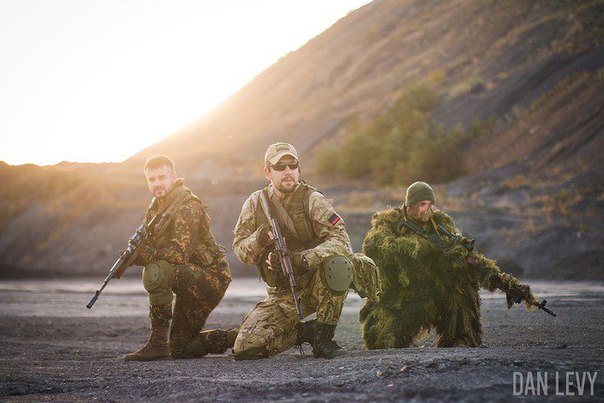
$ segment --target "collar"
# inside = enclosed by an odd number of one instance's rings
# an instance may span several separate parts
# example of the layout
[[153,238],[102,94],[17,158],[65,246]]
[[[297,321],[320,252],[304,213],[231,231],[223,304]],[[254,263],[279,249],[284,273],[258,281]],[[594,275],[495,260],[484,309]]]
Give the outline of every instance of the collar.
[[268,193],[269,197],[272,202],[279,201],[283,206],[287,206],[291,200],[294,194],[298,189],[300,187],[301,183],[300,182],[292,192],[283,194],[283,198],[279,198],[276,193],[273,184],[271,183],[268,187]]
[[160,206],[166,204],[166,203],[170,203],[179,196],[184,188],[184,179],[182,178],[177,178],[176,182],[174,184],[168,193],[163,197],[158,199],[158,203]]

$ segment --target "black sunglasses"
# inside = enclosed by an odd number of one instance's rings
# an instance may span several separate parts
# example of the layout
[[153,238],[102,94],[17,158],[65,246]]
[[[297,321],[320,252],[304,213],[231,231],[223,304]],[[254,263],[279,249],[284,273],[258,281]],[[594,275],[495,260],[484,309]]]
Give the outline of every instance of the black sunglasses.
[[276,171],[283,171],[288,167],[292,170],[299,168],[299,162],[297,161],[295,162],[294,162],[286,164],[275,164],[270,166],[270,168],[274,169]]

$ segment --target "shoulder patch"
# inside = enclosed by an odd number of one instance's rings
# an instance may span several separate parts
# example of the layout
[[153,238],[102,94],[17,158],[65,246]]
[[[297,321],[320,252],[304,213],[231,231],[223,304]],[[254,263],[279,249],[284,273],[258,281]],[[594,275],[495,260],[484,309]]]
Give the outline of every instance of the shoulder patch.
[[335,213],[334,213],[328,218],[328,222],[333,226],[334,226],[342,219]]

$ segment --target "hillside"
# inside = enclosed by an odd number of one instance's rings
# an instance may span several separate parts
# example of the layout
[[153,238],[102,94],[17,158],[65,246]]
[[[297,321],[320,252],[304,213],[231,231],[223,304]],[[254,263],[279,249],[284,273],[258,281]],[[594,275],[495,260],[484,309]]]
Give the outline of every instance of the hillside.
[[[355,11],[296,51],[283,57],[209,114],[120,164],[61,164],[51,167],[1,165],[0,276],[101,274],[108,269],[140,219],[148,199],[140,170],[144,159],[159,152],[173,156],[180,173],[209,206],[218,240],[230,247],[234,224],[244,198],[263,183],[260,167],[266,144],[280,140],[294,142],[300,152],[305,176],[332,198],[348,224],[357,251],[373,211],[402,202],[403,186],[378,188],[374,176],[351,181],[315,173],[315,155],[327,144],[343,145],[353,120],[369,125],[390,109],[409,86],[421,82],[434,90],[439,101],[426,117],[430,123],[447,131],[459,127],[469,133],[479,124],[482,128],[457,146],[466,175],[438,186],[439,206],[452,212],[465,232],[477,238],[477,246],[499,260],[505,268],[529,277],[600,278],[604,276],[603,168],[604,136],[604,1],[508,1],[375,1]],[[253,273],[229,256],[236,273]],[[401,172],[400,184],[411,181]]]
[[182,131],[132,157],[137,162],[160,151],[181,156],[189,163],[199,165],[207,175],[219,174],[210,165],[198,162],[201,156],[220,159],[227,150],[239,149],[250,151],[234,158],[255,163],[267,144],[277,137],[297,143],[306,161],[325,137],[341,137],[349,120],[357,115],[369,120],[390,105],[405,87],[414,82],[424,81],[435,82],[444,101],[433,117],[436,122],[452,127],[459,123],[468,126],[474,121],[509,114],[516,108],[526,107],[568,75],[581,71],[598,71],[604,60],[603,1],[581,2],[516,1],[510,2],[462,0],[433,2],[413,1],[376,1],[352,13],[295,52],[291,53],[266,70],[219,107]]

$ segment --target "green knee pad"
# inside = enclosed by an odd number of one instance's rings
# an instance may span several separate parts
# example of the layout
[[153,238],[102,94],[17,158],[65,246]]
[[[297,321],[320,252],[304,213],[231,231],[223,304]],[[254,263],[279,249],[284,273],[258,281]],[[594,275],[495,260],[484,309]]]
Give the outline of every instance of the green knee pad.
[[168,261],[160,260],[151,263],[145,266],[142,273],[142,279],[144,287],[148,291],[149,303],[151,305],[162,305],[171,303],[173,298],[172,291],[175,275],[174,268]]
[[324,286],[330,290],[334,295],[343,295],[349,288],[353,279],[353,266],[351,261],[347,257],[339,255],[331,255],[323,260],[320,267],[321,273],[321,280]]

